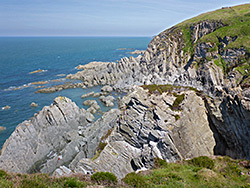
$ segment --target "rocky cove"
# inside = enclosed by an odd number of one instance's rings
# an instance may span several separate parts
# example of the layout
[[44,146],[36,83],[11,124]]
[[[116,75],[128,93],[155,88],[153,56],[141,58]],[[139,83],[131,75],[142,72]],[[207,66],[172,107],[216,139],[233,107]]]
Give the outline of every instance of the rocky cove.
[[91,174],[97,171],[105,171],[112,172],[120,179],[130,172],[150,169],[153,165],[153,159],[158,158],[171,162],[187,159],[199,156],[225,155],[240,159],[250,159],[250,100],[249,77],[249,51],[244,45],[238,48],[230,47],[240,36],[231,36],[226,34],[222,37],[217,37],[217,41],[205,40],[209,35],[228,25],[221,20],[202,20],[173,27],[161,33],[152,40],[145,52],[137,57],[123,58],[118,62],[98,63],[84,68],[75,74],[66,75],[68,79],[80,79],[81,83],[56,86],[39,90],[36,92],[55,92],[66,88],[105,86],[100,94],[92,93],[88,95],[97,95],[104,104],[112,106],[112,96],[107,96],[113,90],[119,92],[127,92],[125,96],[119,99],[119,107],[106,112],[97,120],[93,122],[93,112],[99,108],[93,100],[85,103],[91,107],[87,110],[81,109],[68,98],[60,96],[55,99],[53,104],[45,107],[31,119],[20,124],[5,143],[1,151],[0,160],[0,168],[10,172],[25,173],[43,172],[59,176],[66,174],[79,172],[87,174]]

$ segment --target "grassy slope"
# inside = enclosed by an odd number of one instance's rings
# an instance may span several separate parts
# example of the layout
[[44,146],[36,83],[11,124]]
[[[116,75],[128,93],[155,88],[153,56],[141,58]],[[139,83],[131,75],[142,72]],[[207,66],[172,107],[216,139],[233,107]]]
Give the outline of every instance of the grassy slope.
[[[223,8],[218,10],[202,14],[198,16],[185,21],[177,25],[179,27],[182,29],[185,43],[184,52],[188,52],[192,54],[197,43],[208,42],[215,44],[215,47],[210,51],[217,51],[220,44],[218,40],[219,37],[223,39],[226,36],[233,37],[237,36],[237,38],[234,42],[228,43],[230,44],[224,48],[227,49],[234,49],[234,48],[238,49],[242,47],[250,54],[250,4],[239,5],[239,6]],[[223,23],[225,26],[218,29],[211,33],[204,36],[197,41],[194,45],[191,40],[191,31],[190,27],[196,23],[203,21],[203,20],[212,21],[217,21]],[[249,82],[250,78],[250,59],[243,59],[238,64],[235,68],[241,75],[247,77],[243,82],[244,83]],[[232,70],[232,67],[225,67],[227,66],[223,59],[219,58],[220,59],[215,60],[215,64],[223,69],[224,73]]]
[[105,187],[140,187],[144,188],[159,187],[174,187],[172,188],[185,187],[199,188],[208,187],[225,187],[229,188],[234,187],[245,188],[250,187],[250,175],[246,175],[250,170],[250,161],[237,160],[233,160],[228,157],[218,157],[213,160],[207,157],[199,157],[191,160],[175,163],[167,163],[166,161],[159,159],[155,159],[154,163],[155,165],[154,169],[140,172],[139,174],[133,173],[128,174],[122,181],[117,182],[116,178],[113,174],[105,172],[97,173],[91,176],[88,175],[76,174],[71,177],[63,177],[59,178],[51,177],[45,174],[22,175],[20,174],[8,174],[0,170],[0,188],[6,188],[12,187],[21,188],[31,188],[35,187],[46,188],[75,187],[85,187],[99,184]]

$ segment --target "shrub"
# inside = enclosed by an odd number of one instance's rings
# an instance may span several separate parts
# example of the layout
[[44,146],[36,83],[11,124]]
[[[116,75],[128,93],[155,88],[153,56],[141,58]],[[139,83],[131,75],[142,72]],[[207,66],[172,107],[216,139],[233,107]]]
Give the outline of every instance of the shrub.
[[176,121],[180,119],[180,116],[179,115],[175,115],[175,119]]
[[9,176],[8,175],[5,171],[1,170],[0,171],[0,178],[4,178]]
[[84,183],[80,181],[75,178],[71,178],[67,179],[64,183],[64,187],[86,187],[85,183]]
[[180,104],[181,104],[184,99],[185,95],[183,94],[179,95],[175,93],[174,94],[174,95],[176,98],[171,108],[173,110],[177,111],[181,110]]
[[126,177],[122,179],[123,182],[132,187],[141,188],[145,188],[150,186],[146,183],[144,178],[142,178],[144,177],[140,175],[135,173],[136,172],[133,172],[128,174],[125,176]]
[[91,176],[91,180],[99,184],[117,184],[117,178],[113,173],[107,172],[98,172],[96,173]]
[[197,157],[190,160],[188,160],[188,164],[194,165],[195,166],[204,168],[213,169],[214,165],[215,165],[213,160],[206,156],[199,156],[201,157]]
[[43,183],[46,183],[42,181],[38,181],[37,179],[31,179],[33,180],[29,179],[23,179],[21,183],[20,188],[35,188],[33,187],[40,188],[44,188],[49,187]]
[[165,168],[169,165],[168,164],[165,160],[158,158],[154,158],[154,168]]

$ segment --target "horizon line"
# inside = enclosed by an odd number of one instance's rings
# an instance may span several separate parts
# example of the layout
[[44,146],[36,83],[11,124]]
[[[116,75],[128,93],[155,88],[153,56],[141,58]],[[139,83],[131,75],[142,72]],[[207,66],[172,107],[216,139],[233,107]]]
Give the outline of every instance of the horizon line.
[[128,37],[147,37],[151,38],[156,36],[157,35],[149,36],[124,36],[125,35],[117,36],[118,35],[110,36],[108,35],[104,36],[106,35],[101,36],[97,35],[97,36],[92,35],[94,36],[88,35],[0,35],[0,37],[21,37],[19,38],[24,37],[22,38],[29,37],[42,37],[40,38],[45,37],[87,37],[85,38],[90,37],[96,37],[94,38],[101,37],[106,37],[104,38],[108,37],[106,38],[111,37],[125,37],[123,38]]

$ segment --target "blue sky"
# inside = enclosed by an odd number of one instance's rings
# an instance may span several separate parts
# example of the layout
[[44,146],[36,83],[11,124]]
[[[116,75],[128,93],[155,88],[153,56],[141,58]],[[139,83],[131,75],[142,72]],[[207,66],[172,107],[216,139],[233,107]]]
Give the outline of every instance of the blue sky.
[[0,36],[152,36],[184,20],[208,11],[214,10],[226,6],[231,6],[250,2],[239,0],[0,0]]

